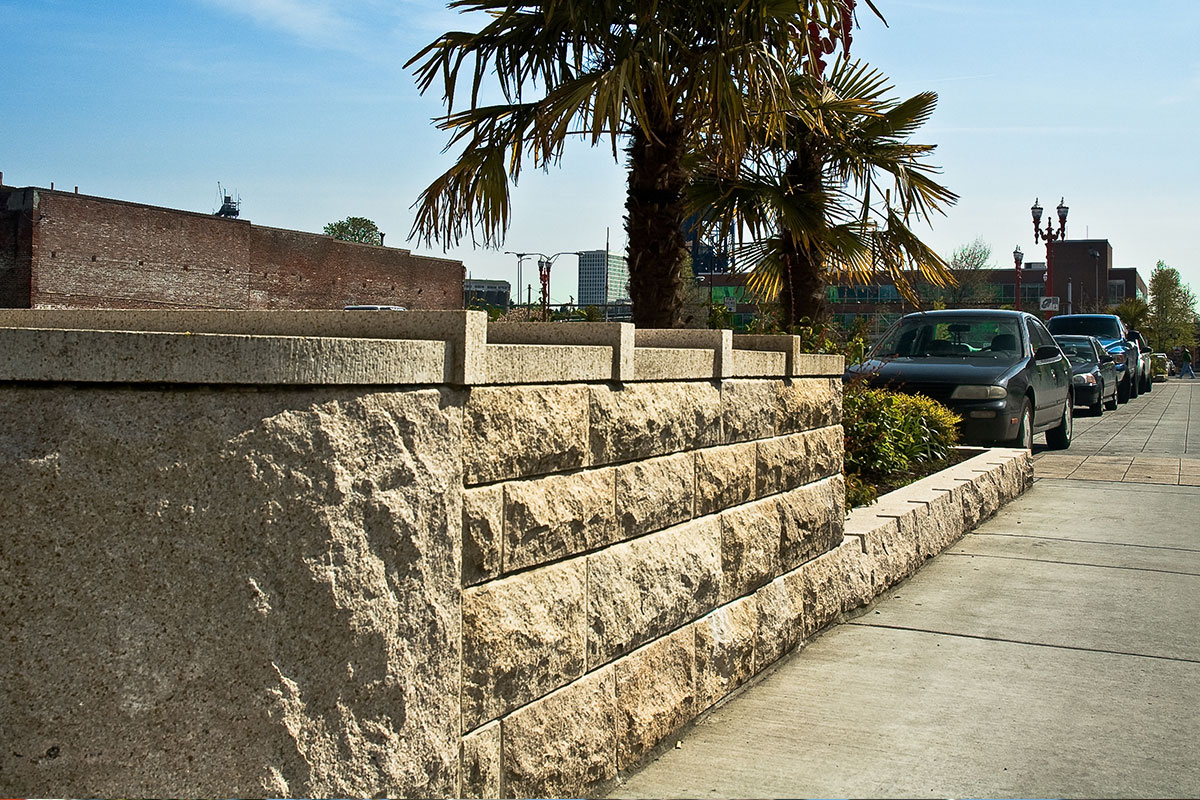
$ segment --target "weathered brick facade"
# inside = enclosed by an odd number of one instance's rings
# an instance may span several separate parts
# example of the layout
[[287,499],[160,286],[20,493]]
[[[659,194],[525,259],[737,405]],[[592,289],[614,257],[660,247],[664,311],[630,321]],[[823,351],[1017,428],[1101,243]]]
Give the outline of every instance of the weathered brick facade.
[[331,309],[353,304],[401,305],[413,309],[461,309],[464,273],[461,261],[413,255],[407,250],[344,242],[321,235],[254,225],[246,221],[52,190],[0,187],[0,307],[109,309],[118,308]]

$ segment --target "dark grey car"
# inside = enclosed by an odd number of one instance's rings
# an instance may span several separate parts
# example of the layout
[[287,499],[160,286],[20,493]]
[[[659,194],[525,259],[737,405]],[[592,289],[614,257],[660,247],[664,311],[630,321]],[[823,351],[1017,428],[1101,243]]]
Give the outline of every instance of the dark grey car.
[[1102,342],[1094,336],[1074,336],[1062,335],[1054,337],[1072,364],[1072,381],[1074,393],[1074,403],[1087,406],[1093,415],[1101,416],[1105,408],[1115,410],[1118,405],[1118,377],[1114,358],[1105,349]]
[[1034,434],[1045,431],[1049,447],[1061,449],[1069,447],[1073,429],[1071,370],[1067,359],[1045,326],[1035,316],[1019,311],[963,309],[914,313],[901,318],[870,350],[864,363],[847,369],[846,380],[865,379],[870,385],[929,396],[955,410],[963,419],[961,429],[964,440],[1007,443],[1030,448]]

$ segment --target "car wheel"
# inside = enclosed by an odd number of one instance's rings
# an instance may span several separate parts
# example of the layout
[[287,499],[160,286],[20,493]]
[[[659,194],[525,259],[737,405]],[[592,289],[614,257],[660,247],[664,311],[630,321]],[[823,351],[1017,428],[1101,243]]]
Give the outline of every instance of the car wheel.
[[1145,381],[1145,383],[1142,389],[1143,393],[1150,393],[1153,389],[1153,381],[1152,377],[1148,375]]
[[1028,450],[1032,450],[1033,430],[1033,419],[1032,406],[1027,397],[1023,402],[1019,426],[1016,436],[1011,442],[1012,446],[1022,448]]
[[1104,407],[1103,394],[1104,396],[1104,386],[1102,381],[1097,385],[1096,400],[1093,404],[1089,406],[1089,410],[1092,415],[1098,417],[1103,415]]
[[1058,426],[1047,431],[1046,436],[1047,445],[1052,449],[1066,449],[1070,446],[1073,430],[1073,424],[1072,399],[1068,397],[1064,407],[1061,419]]
[[1136,399],[1139,393],[1139,388],[1140,378],[1132,375],[1129,378],[1129,385],[1128,394],[1130,400]]
[[1114,390],[1112,397],[1104,403],[1105,409],[1110,411],[1118,409],[1118,395],[1116,390]]
[[1130,390],[1131,380],[1127,375],[1125,378],[1118,383],[1117,396],[1117,401],[1123,404],[1128,402],[1131,398]]

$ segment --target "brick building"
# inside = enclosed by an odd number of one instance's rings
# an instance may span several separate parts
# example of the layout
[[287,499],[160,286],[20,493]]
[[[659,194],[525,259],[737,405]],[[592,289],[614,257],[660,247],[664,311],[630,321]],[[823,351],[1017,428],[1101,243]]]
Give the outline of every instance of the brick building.
[[331,309],[356,304],[400,305],[413,309],[462,309],[464,269],[461,261],[413,255],[409,250],[345,242],[323,235],[253,225],[248,221],[32,187],[17,188],[0,185],[0,307],[43,308]]

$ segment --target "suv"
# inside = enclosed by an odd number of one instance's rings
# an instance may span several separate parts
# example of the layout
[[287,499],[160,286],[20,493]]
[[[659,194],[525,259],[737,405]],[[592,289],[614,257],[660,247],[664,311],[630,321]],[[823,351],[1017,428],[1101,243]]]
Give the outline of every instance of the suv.
[[1117,397],[1119,402],[1125,403],[1139,395],[1144,380],[1149,385],[1149,358],[1143,360],[1137,332],[1128,331],[1117,315],[1101,314],[1055,315],[1046,322],[1047,326],[1054,335],[1088,335],[1097,337],[1116,362],[1118,385]]

